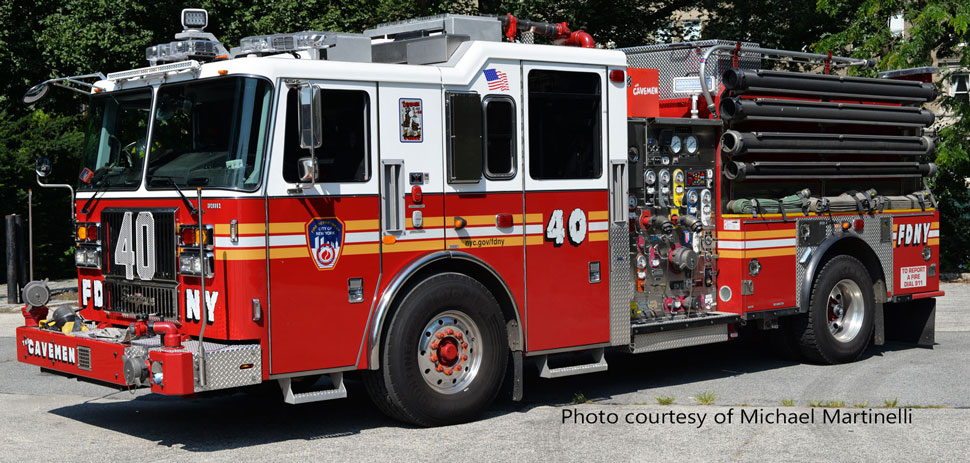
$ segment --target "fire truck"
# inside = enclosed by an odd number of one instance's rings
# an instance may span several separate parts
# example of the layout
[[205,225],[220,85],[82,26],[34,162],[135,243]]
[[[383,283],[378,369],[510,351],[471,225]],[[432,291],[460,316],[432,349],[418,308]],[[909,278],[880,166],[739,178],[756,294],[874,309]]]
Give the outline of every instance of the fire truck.
[[[936,97],[933,85],[903,74],[903,79],[847,77],[844,68],[871,65],[867,60],[766,49],[752,43],[713,41],[655,45],[616,50],[597,48],[586,31],[514,18],[444,15],[384,24],[360,34],[315,31],[247,37],[229,51],[205,30],[206,10],[186,9],[175,41],[147,48],[148,68],[49,80],[27,91],[25,102],[37,101],[53,86],[70,88],[88,97],[84,163],[73,204],[79,307],[48,310],[49,291],[42,281],[25,287],[24,326],[17,329],[18,360],[67,377],[181,397],[278,381],[284,400],[292,404],[346,397],[345,374],[360,378],[379,409],[396,419],[429,426],[472,420],[508,385],[515,401],[523,396],[523,364],[535,364],[542,379],[606,371],[608,351],[642,353],[728,341],[745,329],[778,332],[786,345],[817,363],[852,362],[891,331],[892,320],[923,344],[933,344],[934,297],[939,297],[939,215],[925,179],[934,174],[932,139],[923,134],[935,116],[920,106]],[[44,184],[51,163],[37,164],[38,184],[75,190],[71,186]]]

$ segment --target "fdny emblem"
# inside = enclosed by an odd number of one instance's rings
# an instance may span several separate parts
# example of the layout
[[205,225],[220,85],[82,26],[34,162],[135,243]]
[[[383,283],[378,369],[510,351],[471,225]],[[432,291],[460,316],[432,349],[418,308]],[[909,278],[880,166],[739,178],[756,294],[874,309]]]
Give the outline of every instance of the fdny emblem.
[[307,223],[307,242],[311,256],[318,269],[325,270],[334,269],[341,251],[343,240],[343,226],[342,222],[335,218],[316,218]]

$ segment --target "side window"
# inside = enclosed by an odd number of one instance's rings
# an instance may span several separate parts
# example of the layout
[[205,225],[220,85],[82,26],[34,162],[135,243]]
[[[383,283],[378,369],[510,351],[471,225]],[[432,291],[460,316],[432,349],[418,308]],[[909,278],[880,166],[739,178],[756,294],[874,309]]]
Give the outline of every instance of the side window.
[[[365,91],[322,89],[322,118],[323,146],[315,150],[319,168],[318,182],[365,182],[370,178],[369,165],[370,154],[369,117],[369,97]],[[283,175],[285,181],[291,183],[299,183],[298,163],[300,158],[310,156],[310,150],[301,148],[300,144],[298,124],[298,96],[296,88],[288,91],[284,148]]]
[[601,77],[596,73],[538,70],[531,70],[528,75],[530,176],[535,179],[598,179],[602,173],[601,121]]
[[485,98],[484,103],[485,118],[484,122],[485,132],[485,145],[484,156],[485,176],[490,179],[510,179],[515,176],[516,138],[516,123],[514,99],[502,96],[490,96]]
[[448,170],[448,183],[452,184],[463,183],[476,183],[480,181],[482,174],[482,105],[480,97],[477,93],[446,92],[446,101],[448,148],[447,166]]

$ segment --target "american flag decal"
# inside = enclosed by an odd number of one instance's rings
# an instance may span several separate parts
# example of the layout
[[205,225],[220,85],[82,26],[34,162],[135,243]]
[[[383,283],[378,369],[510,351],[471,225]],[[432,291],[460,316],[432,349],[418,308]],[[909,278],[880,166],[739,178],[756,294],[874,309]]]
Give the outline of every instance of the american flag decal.
[[510,91],[510,89],[506,73],[493,69],[487,69],[483,71],[490,91]]

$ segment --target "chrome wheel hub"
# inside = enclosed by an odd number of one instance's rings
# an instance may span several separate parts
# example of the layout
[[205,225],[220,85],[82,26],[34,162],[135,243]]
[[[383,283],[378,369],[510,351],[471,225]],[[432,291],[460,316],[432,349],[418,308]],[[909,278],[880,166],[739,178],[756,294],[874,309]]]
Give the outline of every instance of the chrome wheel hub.
[[851,342],[862,330],[865,314],[865,302],[862,291],[855,281],[848,279],[843,279],[834,286],[827,298],[827,317],[829,330],[836,340],[843,343]]
[[480,369],[483,351],[480,342],[480,331],[470,317],[462,312],[450,310],[443,312],[432,318],[421,333],[417,353],[418,365],[425,382],[439,393],[453,394],[464,390],[474,379]]

